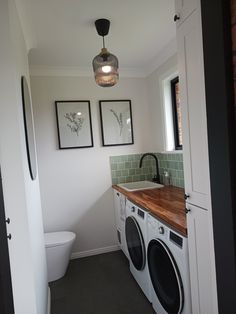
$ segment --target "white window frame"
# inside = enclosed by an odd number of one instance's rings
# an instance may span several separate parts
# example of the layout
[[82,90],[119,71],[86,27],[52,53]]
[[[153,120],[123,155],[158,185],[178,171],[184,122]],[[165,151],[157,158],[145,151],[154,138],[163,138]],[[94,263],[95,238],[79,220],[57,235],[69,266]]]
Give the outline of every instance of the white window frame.
[[178,76],[178,71],[177,67],[175,67],[170,69],[161,76],[159,81],[161,93],[162,107],[164,126],[164,138],[165,152],[172,153],[170,152],[177,153],[182,153],[182,150],[176,150],[175,147],[174,131],[173,118],[172,96],[171,93],[171,80]]

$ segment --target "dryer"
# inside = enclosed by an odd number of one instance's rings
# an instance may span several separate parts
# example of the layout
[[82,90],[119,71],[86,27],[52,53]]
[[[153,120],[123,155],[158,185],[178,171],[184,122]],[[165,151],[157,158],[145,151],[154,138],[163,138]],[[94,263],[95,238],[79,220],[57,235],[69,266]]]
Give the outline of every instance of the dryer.
[[148,247],[147,252],[148,266],[151,284],[151,300],[154,310],[159,314],[192,314],[191,305],[190,280],[189,273],[188,247],[187,238],[183,236],[158,220],[150,214],[148,214]]
[[128,252],[128,256],[130,264],[130,270],[135,279],[150,302],[150,280],[148,271],[146,253],[147,255],[147,218],[148,212],[140,208],[128,200],[127,199],[126,206],[126,213],[125,230],[125,234]]

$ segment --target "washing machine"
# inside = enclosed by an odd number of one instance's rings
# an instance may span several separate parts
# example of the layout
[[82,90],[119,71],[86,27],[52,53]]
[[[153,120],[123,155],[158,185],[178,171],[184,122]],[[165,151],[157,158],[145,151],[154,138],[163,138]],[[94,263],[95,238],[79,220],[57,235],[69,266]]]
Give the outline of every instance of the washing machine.
[[147,256],[151,287],[151,300],[154,310],[159,314],[192,314],[191,305],[190,280],[189,273],[188,245],[187,238],[183,236],[158,220],[152,214],[148,214],[147,220],[148,222],[148,243]]
[[127,199],[126,206],[125,234],[128,252],[128,256],[130,264],[130,270],[135,279],[150,302],[150,281],[147,263],[147,220],[148,212],[140,208],[128,200]]

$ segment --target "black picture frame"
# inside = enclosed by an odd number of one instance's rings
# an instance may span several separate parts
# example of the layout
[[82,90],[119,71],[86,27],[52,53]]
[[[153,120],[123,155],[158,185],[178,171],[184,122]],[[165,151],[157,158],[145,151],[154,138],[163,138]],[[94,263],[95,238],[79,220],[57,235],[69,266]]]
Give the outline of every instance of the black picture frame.
[[56,112],[57,128],[59,149],[88,148],[93,147],[93,139],[92,126],[90,100],[57,100],[55,102]]
[[131,100],[124,99],[120,100],[99,100],[100,118],[101,122],[102,144],[104,146],[113,146],[130,145],[134,144],[133,127],[132,115]]

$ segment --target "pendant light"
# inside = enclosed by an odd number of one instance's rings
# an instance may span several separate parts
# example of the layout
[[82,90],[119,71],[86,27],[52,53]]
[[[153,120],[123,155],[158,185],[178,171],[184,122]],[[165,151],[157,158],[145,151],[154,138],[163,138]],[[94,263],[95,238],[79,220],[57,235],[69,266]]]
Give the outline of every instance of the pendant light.
[[110,25],[110,21],[106,19],[99,19],[95,21],[95,25],[98,35],[103,37],[103,47],[101,50],[100,54],[96,56],[93,60],[93,69],[95,77],[95,80],[98,85],[104,87],[109,87],[113,86],[117,83],[119,78],[118,67],[118,61],[117,57],[109,52],[108,51],[105,47],[105,43],[104,36],[108,35]]

